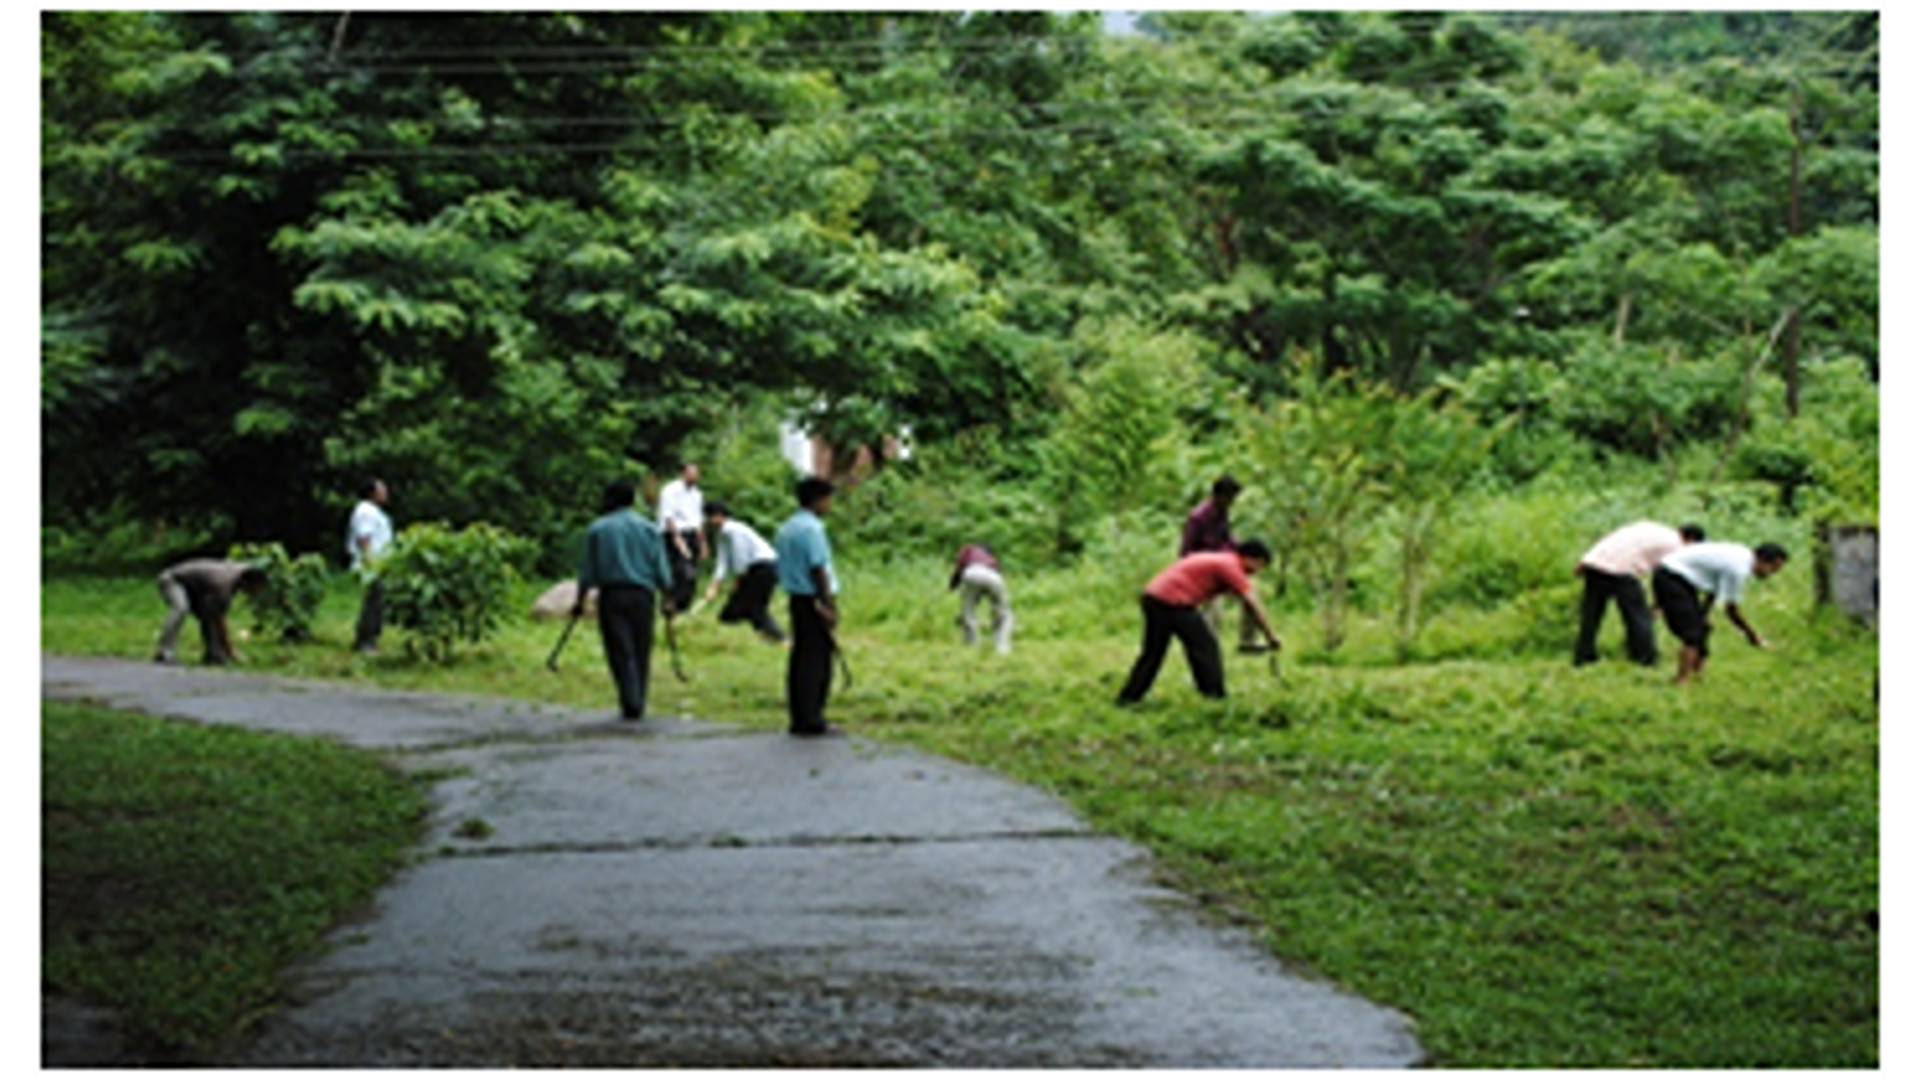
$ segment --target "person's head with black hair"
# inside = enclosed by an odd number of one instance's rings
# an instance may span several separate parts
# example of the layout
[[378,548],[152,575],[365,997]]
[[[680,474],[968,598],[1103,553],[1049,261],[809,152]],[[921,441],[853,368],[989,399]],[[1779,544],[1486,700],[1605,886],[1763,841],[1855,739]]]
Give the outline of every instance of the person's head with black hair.
[[600,509],[603,514],[629,508],[634,505],[636,490],[634,482],[626,478],[618,478],[608,482],[603,488]]
[[1754,548],[1754,566],[1753,573],[1758,577],[1765,578],[1777,572],[1788,561],[1789,553],[1782,545],[1772,542],[1765,542]]
[[835,485],[830,481],[822,477],[810,475],[800,480],[796,486],[796,498],[800,506],[818,513],[826,508],[835,492]]
[[1702,526],[1695,523],[1682,524],[1678,531],[1684,543],[1698,543],[1705,540],[1706,534]]
[[1234,549],[1249,572],[1253,573],[1271,563],[1272,555],[1270,548],[1259,539],[1247,539],[1236,542]]
[[387,486],[383,480],[377,477],[365,479],[360,486],[358,494],[361,499],[380,504],[385,502],[388,494]]
[[1215,502],[1224,506],[1231,503],[1242,490],[1242,486],[1236,478],[1229,474],[1223,474],[1213,482],[1211,489],[1211,497]]
[[252,594],[256,594],[264,590],[269,582],[268,571],[261,565],[249,564],[238,578],[237,587],[242,591]]
[[723,522],[731,515],[729,506],[722,500],[716,499],[706,500],[704,507],[705,516],[718,522]]

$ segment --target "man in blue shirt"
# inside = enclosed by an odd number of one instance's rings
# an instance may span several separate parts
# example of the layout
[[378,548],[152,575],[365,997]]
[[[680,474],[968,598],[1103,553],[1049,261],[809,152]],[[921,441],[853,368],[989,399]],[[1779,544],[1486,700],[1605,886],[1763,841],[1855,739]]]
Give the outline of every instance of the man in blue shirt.
[[671,596],[672,574],[659,528],[634,510],[635,485],[624,479],[610,482],[603,491],[602,515],[588,527],[572,616],[579,618],[589,589],[598,589],[597,611],[602,643],[616,688],[623,720],[636,721],[644,718],[649,684],[655,598],[660,596],[664,612],[673,612]]
[[837,582],[833,571],[831,549],[822,517],[829,511],[835,489],[831,481],[811,475],[798,482],[796,495],[800,508],[778,528],[774,541],[780,585],[789,595],[793,644],[788,657],[787,692],[791,736],[837,735],[840,730],[827,723],[824,714],[830,690]]

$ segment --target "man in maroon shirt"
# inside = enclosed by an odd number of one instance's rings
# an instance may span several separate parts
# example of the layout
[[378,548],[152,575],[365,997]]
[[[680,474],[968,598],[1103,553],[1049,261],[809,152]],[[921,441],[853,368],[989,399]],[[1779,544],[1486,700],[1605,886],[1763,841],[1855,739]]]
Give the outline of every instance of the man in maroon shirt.
[[1181,557],[1201,552],[1219,552],[1232,551],[1234,547],[1230,521],[1230,512],[1233,503],[1242,489],[1238,481],[1230,475],[1222,475],[1213,483],[1209,496],[1190,511],[1184,522],[1179,551]]
[[[1236,543],[1232,534],[1230,514],[1233,504],[1242,490],[1241,484],[1231,474],[1222,474],[1212,485],[1209,496],[1190,511],[1183,527],[1179,554],[1183,557],[1200,552],[1233,552]],[[1239,647],[1242,652],[1256,653],[1262,651],[1252,618],[1243,618],[1239,629]],[[1217,635],[1221,618],[1220,603],[1207,604],[1201,611],[1209,626]]]
[[1249,619],[1260,627],[1270,648],[1278,650],[1281,642],[1256,597],[1250,578],[1271,562],[1271,551],[1259,540],[1240,541],[1231,552],[1201,552],[1181,558],[1151,580],[1140,597],[1145,627],[1142,649],[1117,700],[1124,706],[1140,702],[1157,677],[1172,638],[1180,639],[1197,687],[1203,697],[1225,697],[1224,672],[1217,640],[1199,610],[1202,606],[1226,594],[1238,595]]

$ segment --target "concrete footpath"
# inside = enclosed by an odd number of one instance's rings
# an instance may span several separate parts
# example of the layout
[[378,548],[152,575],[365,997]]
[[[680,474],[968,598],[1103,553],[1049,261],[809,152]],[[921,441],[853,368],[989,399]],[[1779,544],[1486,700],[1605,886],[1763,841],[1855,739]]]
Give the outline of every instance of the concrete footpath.
[[[371,911],[333,935],[328,952],[289,972],[288,1005],[244,1038],[189,1062],[213,1066],[1050,1067],[1401,1067],[1424,1057],[1405,1016],[1288,971],[1239,931],[1210,924],[1193,903],[1154,884],[1142,850],[1091,831],[1057,800],[979,769],[853,737],[809,740],[676,718],[624,724],[604,713],[120,661],[42,656],[43,693],[186,719],[339,739],[436,776],[429,827],[412,863],[380,892]],[[43,1009],[43,1066],[130,1063],[105,1022],[63,1001]]]

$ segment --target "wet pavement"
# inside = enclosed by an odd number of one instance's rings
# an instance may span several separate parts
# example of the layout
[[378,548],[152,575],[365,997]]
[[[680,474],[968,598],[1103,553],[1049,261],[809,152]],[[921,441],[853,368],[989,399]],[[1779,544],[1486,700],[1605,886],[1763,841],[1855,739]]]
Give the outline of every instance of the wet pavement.
[[[435,775],[430,823],[412,862],[380,892],[371,912],[335,932],[325,953],[289,972],[286,1007],[231,1044],[196,1053],[188,1063],[220,1066],[1041,1067],[1403,1067],[1424,1057],[1405,1016],[1287,970],[1241,931],[1212,923],[1194,902],[1154,884],[1144,851],[1090,830],[1056,799],[983,770],[856,738],[809,739],[677,718],[625,724],[602,714],[498,700],[402,692],[125,661],[42,657],[43,694],[187,719],[338,739]],[[43,1065],[135,1064],[139,1053],[118,1044],[107,1015],[59,1000],[43,1008]]]

